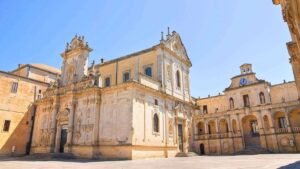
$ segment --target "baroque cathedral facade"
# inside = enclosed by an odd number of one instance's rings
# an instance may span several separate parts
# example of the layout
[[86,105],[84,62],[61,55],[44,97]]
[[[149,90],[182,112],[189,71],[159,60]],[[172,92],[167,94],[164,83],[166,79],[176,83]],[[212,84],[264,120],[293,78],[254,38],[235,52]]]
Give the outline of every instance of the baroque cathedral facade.
[[152,157],[166,157],[175,156],[179,151],[188,152],[192,141],[191,132],[194,107],[190,93],[189,78],[189,71],[191,63],[184,46],[179,35],[174,31],[158,44],[147,49],[109,61],[103,61],[99,64],[93,64],[88,68],[89,54],[92,50],[81,36],[75,36],[61,55],[63,61],[61,77],[45,91],[42,98],[35,103],[37,107],[31,149],[31,153],[48,153],[52,152],[71,153],[77,156],[93,158],[99,157],[132,159]]

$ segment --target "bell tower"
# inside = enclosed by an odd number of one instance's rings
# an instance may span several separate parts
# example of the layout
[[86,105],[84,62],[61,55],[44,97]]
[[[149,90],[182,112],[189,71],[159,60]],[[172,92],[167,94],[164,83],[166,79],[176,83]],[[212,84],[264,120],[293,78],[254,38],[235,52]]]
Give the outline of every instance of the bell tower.
[[241,74],[245,74],[252,73],[252,65],[250,64],[244,64],[240,66],[240,68]]
[[60,55],[63,59],[62,70],[61,85],[66,85],[70,84],[74,82],[77,82],[83,79],[83,77],[87,76],[88,74],[88,60],[89,54],[93,49],[89,48],[88,43],[84,41],[84,36],[77,36],[77,35],[71,40],[70,44],[68,43],[67,43],[65,51]]

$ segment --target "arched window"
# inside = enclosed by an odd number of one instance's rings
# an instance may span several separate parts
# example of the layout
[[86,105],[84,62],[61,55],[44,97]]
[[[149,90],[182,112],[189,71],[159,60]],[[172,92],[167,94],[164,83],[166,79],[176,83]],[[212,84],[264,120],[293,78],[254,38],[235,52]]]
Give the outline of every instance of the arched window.
[[264,93],[262,92],[259,93],[260,102],[261,104],[265,104],[266,103]]
[[234,109],[234,102],[233,98],[231,98],[229,99],[230,105],[230,109]]
[[145,70],[145,75],[150,76],[148,77],[152,77],[152,68],[151,67],[147,67]]
[[177,69],[176,74],[176,83],[178,88],[182,87],[181,86],[180,79],[180,73]]
[[159,132],[159,118],[157,114],[155,112],[153,119],[153,128],[154,132]]

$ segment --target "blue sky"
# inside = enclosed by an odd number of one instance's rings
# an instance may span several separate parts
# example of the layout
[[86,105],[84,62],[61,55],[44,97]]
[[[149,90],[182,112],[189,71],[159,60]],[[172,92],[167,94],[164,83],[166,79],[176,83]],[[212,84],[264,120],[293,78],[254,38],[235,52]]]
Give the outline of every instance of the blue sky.
[[107,60],[118,57],[153,46],[159,42],[161,30],[166,32],[168,26],[180,34],[189,56],[193,64],[190,74],[191,80],[191,92],[194,97],[205,97],[209,94],[216,95],[230,85],[230,78],[239,74],[239,66],[244,63],[253,63],[253,69],[259,78],[267,80],[273,84],[280,83],[285,79],[289,81],[294,80],[285,43],[291,40],[288,29],[282,18],[280,6],[273,6],[272,0],[253,0],[249,1],[243,0],[188,0],[184,1],[178,0],[117,0],[113,1],[91,0],[82,1],[72,0],[53,0],[49,1],[31,0],[12,0],[6,1],[0,0],[0,59],[0,69],[7,71],[14,69],[20,63],[43,63],[60,68],[62,62],[60,54],[64,49],[66,43],[77,33],[84,36],[94,50],[91,54],[90,59],[99,62],[102,57]]

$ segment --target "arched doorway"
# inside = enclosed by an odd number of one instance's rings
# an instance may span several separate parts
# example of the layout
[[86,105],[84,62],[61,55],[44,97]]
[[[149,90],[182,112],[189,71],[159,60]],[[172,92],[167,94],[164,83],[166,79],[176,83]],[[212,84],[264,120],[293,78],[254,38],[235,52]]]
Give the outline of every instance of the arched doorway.
[[243,116],[242,123],[243,131],[243,135],[245,143],[245,146],[248,147],[255,146],[259,146],[260,148],[260,139],[258,123],[257,118],[253,115],[248,115],[244,117]]
[[290,124],[294,133],[295,131],[296,133],[300,132],[300,110],[298,109],[291,111],[289,118],[290,120]]
[[64,153],[64,146],[66,145],[67,141],[67,126],[63,126],[61,130],[60,142],[59,151],[60,153]]
[[55,147],[56,151],[54,152],[58,152],[63,153],[65,152],[65,145],[67,144],[68,134],[68,123],[69,119],[70,109],[67,108],[62,111],[59,112],[56,117],[57,121],[57,131],[56,137],[59,137],[57,138],[56,139],[56,143]]
[[203,143],[201,143],[199,147],[201,149],[199,151],[200,155],[205,155],[205,148]]
[[219,125],[220,123],[220,133],[224,134],[222,133],[228,133],[229,131],[228,124],[226,120],[225,119],[221,119]]
[[216,127],[216,122],[214,120],[210,120],[208,123],[208,134],[216,134],[216,130],[217,132]]

